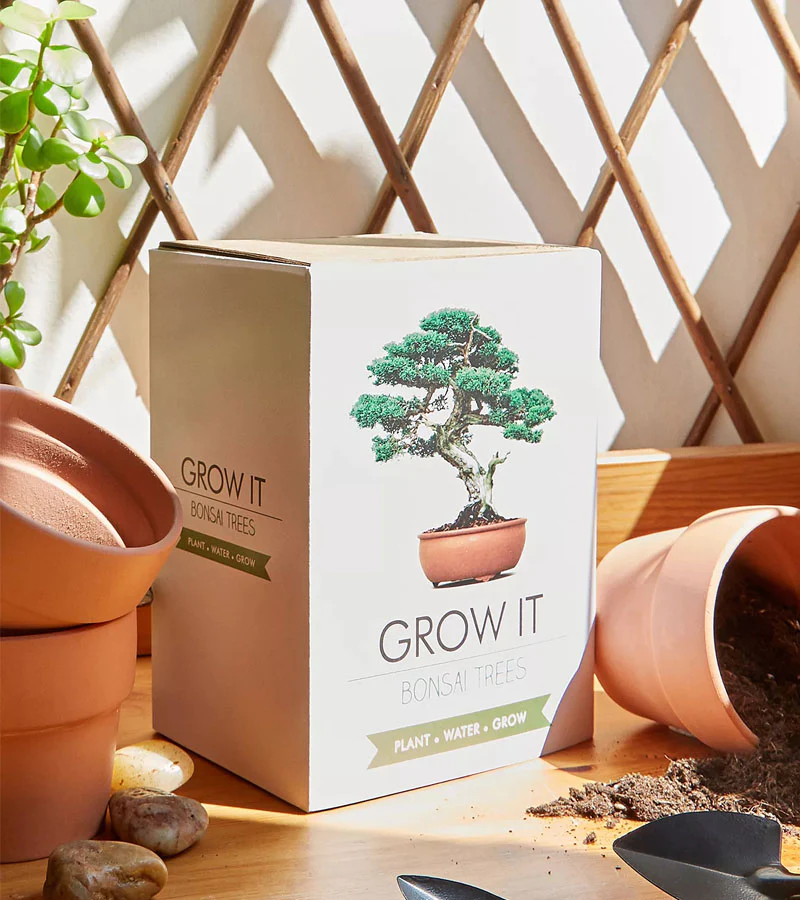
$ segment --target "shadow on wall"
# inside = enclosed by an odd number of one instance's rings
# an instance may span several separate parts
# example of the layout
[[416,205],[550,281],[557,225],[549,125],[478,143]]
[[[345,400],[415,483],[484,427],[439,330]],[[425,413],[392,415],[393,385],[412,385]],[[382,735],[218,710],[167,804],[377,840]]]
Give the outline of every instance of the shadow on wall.
[[[120,232],[109,224],[118,220],[132,199],[133,190],[124,193],[108,187],[105,191],[107,204],[104,216],[95,220],[75,220],[65,216],[57,220],[61,252],[59,269],[61,305],[56,314],[59,318],[66,313],[66,306],[81,282],[85,283],[95,298],[99,298],[116,264],[121,248]],[[131,4],[124,12],[106,46],[113,59],[127,43],[157,30],[176,18],[181,19],[196,46],[208,49],[201,62],[209,55],[222,25],[223,17],[209,13],[214,4],[208,0],[187,6],[176,0],[167,0],[157,4]],[[153,144],[159,148],[168,139],[195,85],[200,66],[195,64],[182,68],[147,106],[137,105],[137,112]],[[89,100],[103,99],[94,84]],[[87,245],[91,246],[92,265],[87,267]],[[55,384],[62,373],[58,371],[48,373]],[[142,180],[138,173],[134,173],[135,184],[140,184]],[[116,337],[124,344],[124,330]]]
[[[252,15],[213,102],[214,151],[219,154],[241,129],[266,170],[272,187],[224,232],[227,237],[295,237],[359,232],[379,186],[372,171],[356,156],[319,153],[268,64],[299,0],[266,0]],[[729,345],[792,216],[800,189],[796,163],[800,132],[800,105],[790,90],[787,121],[765,164],[759,167],[732,107],[692,35],[687,40],[665,88],[665,96],[713,182],[731,225],[695,292],[723,349]],[[655,360],[635,312],[648,298],[630,298],[624,262],[605,250],[602,221],[596,246],[604,252],[602,362],[625,419],[616,437],[616,446],[673,445],[682,441],[705,397],[709,381],[684,329],[678,326]],[[583,212],[554,159],[536,134],[485,41],[476,33],[465,52],[452,84],[509,184],[545,241],[572,244],[578,232]],[[203,0],[188,7],[180,0],[156,4],[129,4],[108,43],[112,54],[179,19],[203,56],[180,70],[163,91],[139,112],[149,134],[159,145],[168,139],[167,124],[176,122],[234,4]],[[121,244],[117,230],[100,223],[59,223],[62,245],[61,298],[71,298],[82,279],[98,298],[114,264],[87,273],[84,259],[87,240],[92,240],[95,260],[115,260]],[[112,328],[142,395],[147,402],[147,304],[144,271],[138,266]],[[676,12],[674,0],[618,1],[648,60],[654,59]],[[404,0],[431,46],[439,47],[457,4],[432,4],[426,0]],[[128,199],[110,190],[106,223],[122,212]],[[681,173],[664,153],[663,181],[680,185]],[[800,26],[800,1],[788,0],[788,13],[795,29]],[[212,190],[188,204],[213,209]],[[242,103],[243,84],[255,93],[254,102]],[[750,405],[758,410],[760,398],[745,390]],[[436,143],[436,123],[428,140]],[[47,376],[55,383],[61,371]]]
[[[214,145],[218,153],[227,145],[237,128],[244,131],[268,172],[274,187],[221,237],[256,236],[267,239],[357,232],[373,198],[374,187],[359,164],[343,155],[320,155],[269,69],[270,56],[282,34],[293,0],[269,0],[252,14],[213,100]],[[182,19],[195,45],[204,49],[201,56],[181,71],[151,103],[136,109],[155,147],[164,146],[171,137],[235,3],[229,0],[221,14],[212,0],[194,4],[187,10],[179,0],[164,3],[128,6],[108,43],[110,55],[177,18]],[[120,233],[107,225],[121,216],[131,196],[107,190],[107,205],[103,222],[63,220],[58,225],[63,258],[59,270],[62,304],[56,315],[62,317],[67,303],[83,280],[95,298],[100,298],[121,251]],[[112,331],[144,401],[148,404],[149,384],[147,340],[141,337],[147,330],[147,277],[141,265],[136,266],[111,326]],[[242,104],[242,85],[257,87],[258,102]],[[108,262],[87,270],[85,255],[88,240],[92,242],[92,259]],[[55,385],[63,370],[48,371],[48,380]],[[216,198],[209,196],[202,199],[212,208]],[[191,205],[185,196],[182,201],[188,210]]]
[[[756,162],[741,127],[716,78],[690,34],[665,85],[665,94],[714,182],[730,222],[730,229],[695,293],[723,350],[730,344],[795,211],[797,191],[787,190],[787,173],[797,169],[792,161],[800,136],[800,103],[791,95],[787,123],[763,169]],[[625,417],[614,446],[668,446],[681,443],[691,426],[711,384],[684,328],[678,327],[658,360],[652,358],[622,279],[600,239],[594,243],[604,254],[602,345],[602,362]],[[546,241],[574,244],[583,214],[553,160],[537,138],[485,43],[475,34],[452,81],[508,181]],[[656,57],[667,36],[677,8],[672,0],[658,0],[645,5],[633,0],[619,0],[649,62]],[[407,4],[434,47],[442,41],[441,19],[426,0],[407,0]],[[662,175],[667,182],[681,179],[665,154]],[[789,2],[792,25],[800,23],[800,4]],[[751,406],[757,408],[759,398],[748,396]]]
[[[681,51],[663,92],[680,120],[715,185],[730,221],[730,228],[695,293],[718,342],[726,349],[732,342],[799,204],[800,180],[797,176],[798,147],[800,143],[800,98],[788,83],[786,122],[763,167],[756,162],[746,136],[720,84],[691,34]],[[619,0],[649,59],[653,60],[664,37],[652,21],[666,21],[675,12],[672,0],[659,0],[659,15],[653,16],[654,2],[645,8],[634,0]],[[666,374],[677,372],[690,351],[687,333],[680,328],[660,362]],[[681,433],[687,433],[710,385],[705,383],[701,397],[686,394],[686,417],[681,423]],[[630,439],[642,432],[634,416],[629,416],[616,441],[620,446],[633,446]],[[787,15],[796,35],[800,30],[800,2],[788,0]],[[748,390],[742,375],[739,379],[751,408],[758,414],[761,397]],[[625,385],[624,372],[615,367],[609,374],[616,389]],[[729,442],[738,440],[724,413],[718,414]],[[670,171],[668,158],[664,160],[664,179],[679,179],[679,173]],[[648,433],[659,434],[655,421],[648,423]],[[767,441],[770,437],[768,422],[763,422]]]

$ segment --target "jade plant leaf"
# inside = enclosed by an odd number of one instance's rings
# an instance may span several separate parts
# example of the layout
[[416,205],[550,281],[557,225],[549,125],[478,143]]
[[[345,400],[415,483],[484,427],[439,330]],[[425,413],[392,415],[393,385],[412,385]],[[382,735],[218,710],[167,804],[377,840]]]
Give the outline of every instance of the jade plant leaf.
[[47,139],[42,146],[41,150],[42,158],[52,165],[63,164],[69,162],[75,159],[80,155],[80,151],[64,139],[55,137]]
[[39,185],[39,187],[36,198],[37,206],[43,211],[50,209],[57,201],[57,197],[56,193],[51,186],[44,182]]
[[132,176],[130,170],[123,163],[107,158],[102,159],[108,171],[108,178],[112,185],[123,190],[127,189],[132,184]]
[[13,324],[13,329],[20,341],[24,344],[31,346],[36,346],[42,342],[42,335],[38,328],[26,321],[21,319],[16,319]]
[[5,243],[0,243],[0,265],[3,265],[10,261],[11,255],[11,248]]
[[25,362],[26,354],[24,345],[13,331],[9,327],[5,326],[0,330],[0,362],[12,368],[17,369],[21,367]]
[[49,116],[58,116],[68,112],[71,106],[72,100],[71,96],[64,88],[44,79],[34,90],[34,102],[38,110]]
[[0,233],[14,235],[18,235],[24,232],[27,224],[25,217],[21,211],[15,208],[7,207],[0,210]]
[[35,253],[44,247],[50,241],[50,235],[39,236],[34,233],[31,236],[27,253]]
[[0,10],[0,24],[14,31],[39,39],[48,21],[48,17],[41,10],[24,3],[16,2],[11,6]]
[[43,55],[43,66],[45,74],[49,80],[58,85],[69,86],[83,82],[91,75],[92,65],[89,58],[83,51],[69,45],[55,45],[46,48]]
[[27,62],[14,54],[4,54],[0,56],[0,81],[9,86],[13,85],[21,72],[26,68],[30,74],[30,68]]
[[49,17],[47,13],[37,6],[26,2],[23,0],[15,0],[11,5],[14,10],[29,20],[43,25],[48,23]]
[[39,56],[37,51],[27,48],[20,48],[15,51],[15,54],[33,66],[38,66],[38,62]]
[[96,13],[95,9],[85,4],[71,0],[63,0],[58,6],[55,14],[53,18],[57,20],[74,20],[90,18]]
[[105,207],[105,197],[102,190],[89,176],[82,172],[76,176],[67,189],[64,196],[64,208],[72,215],[78,217],[93,217],[99,215]]
[[79,170],[93,179],[98,180],[106,177],[108,173],[108,169],[105,163],[94,153],[89,153],[78,157],[77,162]]
[[106,142],[106,150],[117,159],[124,163],[131,164],[138,164],[144,161],[147,157],[147,150],[144,144],[139,138],[129,135],[121,135],[112,138]]
[[16,315],[22,307],[24,303],[26,293],[24,288],[18,281],[9,281],[5,286],[4,293],[10,316]]
[[42,156],[42,148],[44,143],[44,139],[38,128],[32,123],[28,130],[25,144],[22,153],[22,163],[29,169],[33,171],[42,171],[48,168],[49,164]]
[[69,112],[63,116],[63,123],[66,129],[81,140],[91,143],[94,136],[94,131],[89,121],[79,112]]
[[9,134],[15,134],[21,131],[27,123],[28,117],[28,109],[31,92],[26,90],[7,95],[0,103],[0,131]]
[[93,118],[88,120],[89,127],[92,141],[106,141],[118,135],[118,129],[111,123],[103,119],[97,118]]

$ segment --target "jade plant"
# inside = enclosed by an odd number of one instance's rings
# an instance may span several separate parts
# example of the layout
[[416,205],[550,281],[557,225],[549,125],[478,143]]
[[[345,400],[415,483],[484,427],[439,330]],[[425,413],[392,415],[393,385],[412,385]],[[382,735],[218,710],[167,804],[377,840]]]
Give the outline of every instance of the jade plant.
[[420,323],[420,330],[406,335],[400,342],[386,344],[385,354],[367,366],[375,384],[414,389],[403,394],[361,394],[350,413],[361,428],[381,430],[371,438],[375,461],[385,462],[403,455],[425,458],[438,456],[453,467],[466,489],[468,501],[454,521],[442,529],[471,527],[504,520],[492,506],[496,469],[508,459],[509,453],[496,452],[484,463],[470,447],[475,427],[497,428],[505,439],[537,444],[544,434],[540,426],[555,417],[554,401],[538,388],[513,387],[518,371],[518,355],[503,344],[502,336],[495,328],[481,322],[478,313],[464,309],[441,309],[426,316]]
[[138,165],[146,156],[146,147],[137,137],[120,134],[105,120],[88,117],[88,105],[83,88],[93,69],[89,56],[73,45],[60,42],[64,20],[87,19],[96,11],[83,3],[64,0],[50,14],[22,0],[17,0],[0,11],[0,22],[5,29],[27,36],[19,41],[31,45],[0,54],[0,132],[4,136],[0,166],[0,285],[5,301],[5,311],[0,304],[0,363],[18,369],[26,362],[25,345],[35,346],[43,340],[40,330],[22,317],[26,291],[19,281],[11,279],[24,254],[39,252],[51,237],[41,232],[41,226],[62,210],[73,216],[87,218],[99,215],[105,207],[105,194],[99,182],[106,180],[116,188],[127,189],[133,180],[128,165]]

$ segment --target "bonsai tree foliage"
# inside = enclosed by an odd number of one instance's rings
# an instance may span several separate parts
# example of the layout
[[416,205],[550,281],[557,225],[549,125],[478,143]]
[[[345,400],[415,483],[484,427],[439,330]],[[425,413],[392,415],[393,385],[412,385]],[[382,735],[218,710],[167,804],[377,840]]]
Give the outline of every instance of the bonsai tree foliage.
[[383,348],[387,353],[367,366],[376,386],[386,385],[417,389],[416,396],[384,393],[360,395],[351,412],[360,427],[381,429],[372,439],[375,460],[382,463],[404,454],[425,458],[437,455],[454,468],[467,491],[468,503],[449,528],[461,528],[504,520],[493,508],[493,489],[496,470],[509,456],[497,451],[484,465],[470,448],[474,427],[497,428],[506,439],[538,444],[543,433],[540,427],[556,415],[553,400],[538,388],[512,387],[518,372],[518,356],[504,345],[499,331],[481,321],[478,313],[463,309],[442,309],[422,318],[419,331],[408,334],[398,343],[389,343]]
[[0,285],[5,301],[5,311],[0,304],[0,363],[19,369],[26,359],[25,345],[38,345],[43,337],[37,328],[22,318],[25,290],[12,276],[24,253],[34,253],[44,248],[50,236],[41,234],[38,228],[62,209],[75,217],[95,217],[105,208],[105,196],[99,182],[105,179],[121,190],[131,186],[132,176],[126,164],[138,164],[146,158],[146,147],[137,137],[120,135],[110,123],[83,115],[89,107],[81,88],[93,71],[89,57],[74,46],[53,41],[64,20],[89,18],[96,11],[83,3],[64,0],[50,14],[22,0],[17,0],[0,11],[0,22],[6,29],[27,36],[30,47],[0,54],[0,132],[4,137],[0,165]]

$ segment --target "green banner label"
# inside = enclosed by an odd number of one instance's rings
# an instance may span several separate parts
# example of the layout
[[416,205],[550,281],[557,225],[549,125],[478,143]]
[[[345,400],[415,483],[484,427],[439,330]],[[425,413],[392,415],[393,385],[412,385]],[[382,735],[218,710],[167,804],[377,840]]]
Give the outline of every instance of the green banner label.
[[440,720],[369,735],[377,751],[368,768],[375,768],[488,742],[544,728],[550,724],[543,713],[543,708],[550,696],[546,695],[540,697]]
[[189,529],[183,528],[177,547],[183,550],[255,576],[268,581],[271,580],[266,568],[270,556],[206,534]]

